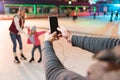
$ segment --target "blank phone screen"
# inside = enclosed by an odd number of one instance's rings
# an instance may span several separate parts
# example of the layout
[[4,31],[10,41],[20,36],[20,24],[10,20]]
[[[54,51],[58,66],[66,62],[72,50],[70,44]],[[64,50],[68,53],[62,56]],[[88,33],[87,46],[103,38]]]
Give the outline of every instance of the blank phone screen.
[[56,16],[51,16],[50,18],[49,16],[50,25],[50,29],[51,33],[52,33],[56,31],[57,31],[58,34],[57,26],[58,28],[58,20]]

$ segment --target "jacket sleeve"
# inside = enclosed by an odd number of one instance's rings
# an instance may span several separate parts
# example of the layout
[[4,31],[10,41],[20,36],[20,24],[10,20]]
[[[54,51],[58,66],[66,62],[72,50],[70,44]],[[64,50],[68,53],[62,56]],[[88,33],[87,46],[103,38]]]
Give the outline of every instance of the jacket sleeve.
[[93,37],[81,36],[77,36],[73,35],[72,38],[72,45],[78,47],[79,47],[85,50],[89,51],[93,53],[97,53],[102,50],[107,49],[113,48],[114,47],[119,44],[120,44],[120,40],[119,39],[109,38],[105,38]]
[[39,36],[45,33],[47,31],[39,31],[41,32],[37,32],[38,37]]
[[73,72],[66,69],[65,69],[63,65],[55,54],[55,51],[54,51],[52,43],[48,42],[50,41],[45,41],[44,44],[44,48],[42,49],[43,59],[43,63],[46,76],[46,80],[84,80],[84,78],[76,73]]
[[30,39],[30,28],[28,26],[27,31],[28,29],[28,35],[27,44],[32,44],[32,43]]
[[20,29],[19,18],[20,17],[16,16],[14,18],[14,22],[17,30],[21,33],[25,34],[26,36],[26,34],[22,29],[21,27]]

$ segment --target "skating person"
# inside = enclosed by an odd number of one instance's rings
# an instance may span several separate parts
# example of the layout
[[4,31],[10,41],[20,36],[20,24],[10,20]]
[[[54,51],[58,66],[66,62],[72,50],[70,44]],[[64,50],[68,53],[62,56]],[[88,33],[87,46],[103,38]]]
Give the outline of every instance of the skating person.
[[25,8],[24,7],[20,7],[18,13],[19,14],[17,14],[13,17],[12,24],[11,24],[9,29],[10,33],[10,35],[13,45],[13,51],[15,60],[13,61],[16,63],[20,63],[20,61],[17,55],[16,50],[17,45],[16,40],[18,41],[19,45],[20,53],[20,57],[21,55],[20,59],[24,60],[28,59],[23,55],[23,49],[21,37],[20,33],[25,34],[27,37],[27,34],[23,31],[25,19],[24,16],[25,18]]
[[113,14],[114,14],[112,10],[110,18],[110,22],[114,21],[112,20],[113,18]]
[[118,20],[119,12],[117,11],[115,15],[115,20]]
[[37,32],[36,30],[36,26],[33,26],[30,31],[30,28],[28,28],[28,33],[29,37],[27,43],[29,44],[33,44],[32,55],[31,59],[29,61],[30,63],[34,61],[34,53],[37,48],[38,48],[40,55],[40,59],[39,57],[38,63],[42,61],[42,57],[41,48],[40,41],[38,37],[46,32],[44,31]]
[[74,9],[72,13],[73,19],[73,21],[76,22],[77,18],[77,14],[75,10]]
[[95,20],[96,18],[96,12],[94,12],[93,17]]
[[104,13],[104,18],[106,16],[107,12],[106,11],[102,12]]

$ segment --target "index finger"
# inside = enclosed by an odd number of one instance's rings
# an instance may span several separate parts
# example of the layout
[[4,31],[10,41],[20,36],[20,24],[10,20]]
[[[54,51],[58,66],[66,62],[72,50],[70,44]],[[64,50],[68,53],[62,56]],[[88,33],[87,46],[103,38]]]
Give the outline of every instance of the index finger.
[[57,32],[56,31],[52,33],[51,36],[56,36]]
[[58,27],[57,30],[61,32],[66,29],[63,27]]

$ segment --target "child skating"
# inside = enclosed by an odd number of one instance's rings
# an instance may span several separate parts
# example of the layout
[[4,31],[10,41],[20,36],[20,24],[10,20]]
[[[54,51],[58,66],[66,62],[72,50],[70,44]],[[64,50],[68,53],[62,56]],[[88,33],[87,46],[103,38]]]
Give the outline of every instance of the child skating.
[[43,31],[37,32],[36,30],[36,26],[33,26],[30,31],[30,28],[28,28],[28,33],[29,37],[27,43],[29,44],[33,44],[32,55],[31,59],[29,61],[30,63],[34,61],[34,53],[36,49],[38,49],[40,54],[40,59],[39,57],[38,63],[42,61],[42,59],[41,46],[40,41],[38,37],[41,35],[45,33],[45,31]]

